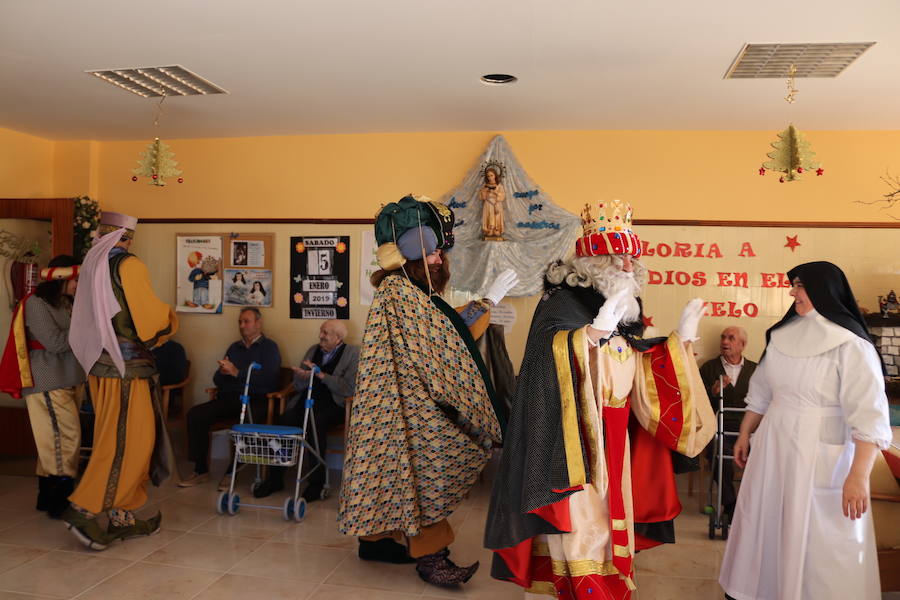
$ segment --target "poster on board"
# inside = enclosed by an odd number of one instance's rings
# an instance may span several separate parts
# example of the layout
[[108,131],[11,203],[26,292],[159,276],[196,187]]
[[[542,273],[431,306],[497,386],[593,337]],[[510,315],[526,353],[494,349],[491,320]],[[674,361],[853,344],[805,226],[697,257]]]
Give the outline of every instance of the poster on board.
[[177,235],[176,268],[176,312],[216,314],[222,312],[222,239],[220,235]]
[[230,269],[225,269],[225,306],[241,306],[272,307],[272,271],[265,269]]
[[291,238],[290,283],[290,317],[312,319],[349,319],[350,269],[349,250],[350,236],[304,236]]

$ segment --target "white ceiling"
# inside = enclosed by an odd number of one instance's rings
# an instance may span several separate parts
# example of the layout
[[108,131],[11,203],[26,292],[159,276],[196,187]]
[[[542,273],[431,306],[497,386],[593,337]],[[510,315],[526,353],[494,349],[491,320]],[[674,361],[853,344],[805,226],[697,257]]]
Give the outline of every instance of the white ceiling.
[[[135,0],[0,0],[0,126],[52,139],[142,139],[152,135],[156,101],[135,96],[82,72],[91,69],[181,64],[231,92],[227,95],[168,98],[160,128],[161,137],[173,138],[332,133],[485,130],[661,129],[678,130],[781,130],[789,119],[802,129],[900,129],[900,2],[889,0],[640,1],[560,0]],[[723,80],[723,75],[745,42],[846,42],[878,42],[837,79],[800,79],[797,104],[786,104],[784,80]],[[493,71],[518,75],[519,82],[507,87],[484,87],[478,77]]]

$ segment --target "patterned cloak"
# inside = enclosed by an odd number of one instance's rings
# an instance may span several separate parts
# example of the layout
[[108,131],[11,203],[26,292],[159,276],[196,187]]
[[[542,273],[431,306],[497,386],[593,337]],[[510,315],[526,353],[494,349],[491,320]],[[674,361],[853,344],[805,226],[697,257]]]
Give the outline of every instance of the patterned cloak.
[[502,435],[484,379],[467,343],[444,312],[421,290],[400,274],[386,277],[376,291],[367,319],[357,380],[357,391],[352,407],[340,500],[339,527],[344,534],[361,536],[397,530],[414,537],[423,528],[449,516],[470,489]]

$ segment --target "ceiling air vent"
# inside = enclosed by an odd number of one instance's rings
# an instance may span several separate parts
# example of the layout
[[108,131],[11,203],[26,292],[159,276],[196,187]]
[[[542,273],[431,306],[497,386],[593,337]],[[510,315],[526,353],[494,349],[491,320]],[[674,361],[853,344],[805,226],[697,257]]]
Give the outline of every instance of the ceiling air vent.
[[794,65],[796,69],[795,77],[835,77],[876,42],[858,43],[758,44],[745,44],[725,75],[725,79],[752,78],[783,78],[787,76],[790,66]]
[[194,95],[227,94],[227,91],[178,64],[173,66],[124,68],[120,69],[92,70],[86,72],[123,89],[143,97],[185,96]]

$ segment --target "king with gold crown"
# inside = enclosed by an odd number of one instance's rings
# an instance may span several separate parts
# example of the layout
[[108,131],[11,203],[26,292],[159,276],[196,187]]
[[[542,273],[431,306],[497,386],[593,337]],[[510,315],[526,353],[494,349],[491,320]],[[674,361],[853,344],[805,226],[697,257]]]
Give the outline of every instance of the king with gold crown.
[[583,233],[570,260],[553,262],[545,272],[545,292],[535,310],[506,433],[500,470],[495,480],[486,527],[485,543],[494,553],[491,576],[526,588],[526,597],[552,596],[569,599],[628,599],[639,584],[634,575],[634,552],[674,540],[673,520],[681,511],[676,491],[671,450],[693,458],[714,436],[715,422],[692,351],[703,309],[702,299],[692,299],[685,308],[678,326],[668,337],[643,338],[644,322],[639,294],[647,279],[647,270],[639,261],[642,243],[632,229],[632,209],[626,202],[598,202],[596,213],[589,204],[582,213]]

